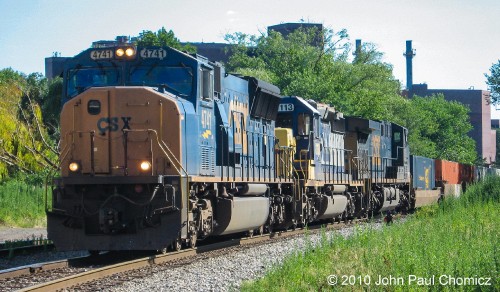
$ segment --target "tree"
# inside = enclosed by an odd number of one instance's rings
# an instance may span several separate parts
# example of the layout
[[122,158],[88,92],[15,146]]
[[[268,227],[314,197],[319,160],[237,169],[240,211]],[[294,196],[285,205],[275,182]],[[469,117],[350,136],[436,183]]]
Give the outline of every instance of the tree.
[[263,34],[259,36],[237,33],[230,35],[226,35],[226,40],[233,45],[232,54],[227,65],[228,70],[244,75],[250,75],[270,82],[278,86],[281,90],[283,95],[297,95],[307,99],[312,99],[332,104],[346,114],[375,119],[389,119],[391,115],[389,104],[400,102],[402,98],[399,94],[400,83],[392,77],[392,66],[381,61],[382,53],[378,52],[373,44],[365,44],[352,63],[348,61],[351,51],[347,31],[343,30],[336,32],[330,29],[326,29],[320,32],[322,42],[317,46],[318,32],[316,28],[309,29],[299,29],[291,33],[285,38],[280,33],[272,31],[267,35]]
[[485,74],[486,79],[487,77],[487,82],[486,82],[489,87],[490,91],[491,91],[490,102],[495,105],[500,104],[500,61],[499,59],[497,63],[492,65],[490,69],[490,75]]
[[33,173],[49,169],[57,169],[56,161],[57,153],[54,141],[49,136],[42,121],[43,121],[41,108],[38,102],[42,101],[47,91],[47,81],[39,74],[32,74],[27,76],[9,69],[0,70],[0,123],[3,127],[0,127],[0,179],[4,178],[17,172]]
[[182,51],[186,51],[190,53],[196,53],[196,48],[188,44],[183,46],[172,30],[168,31],[163,27],[156,32],[157,33],[150,31],[142,31],[136,39],[135,41],[138,46],[168,46]]
[[412,153],[432,158],[439,158],[456,161],[474,163],[476,157],[474,141],[466,135],[472,128],[469,122],[468,108],[459,103],[446,101],[443,96],[424,98],[405,99],[400,94],[400,82],[393,77],[391,65],[382,61],[383,54],[377,50],[373,44],[367,43],[357,50],[354,60],[350,61],[351,47],[348,42],[348,33],[344,31],[323,30],[321,45],[313,45],[317,39],[318,31],[314,29],[299,29],[291,33],[285,38],[280,33],[271,31],[268,35],[257,36],[240,33],[226,35],[226,40],[233,45],[232,54],[226,67],[231,71],[244,75],[250,75],[271,82],[279,87],[283,95],[295,95],[331,104],[348,116],[359,116],[369,119],[386,120],[395,122],[409,129],[409,142]]
[[467,135],[472,129],[469,119],[469,108],[461,103],[454,101],[447,101],[442,94],[426,97],[421,97],[415,96],[399,106],[397,110],[400,114],[396,116],[398,123],[407,127],[409,131],[409,138],[410,152],[415,155],[448,160],[472,164],[476,162],[477,158],[477,154],[475,150],[475,141]]
[[62,107],[62,93],[63,83],[61,77],[57,77],[47,82],[48,89],[46,94],[43,98],[43,100],[41,104],[41,108],[43,113],[43,122],[46,128],[48,133],[54,141],[58,141],[60,132],[60,114]]

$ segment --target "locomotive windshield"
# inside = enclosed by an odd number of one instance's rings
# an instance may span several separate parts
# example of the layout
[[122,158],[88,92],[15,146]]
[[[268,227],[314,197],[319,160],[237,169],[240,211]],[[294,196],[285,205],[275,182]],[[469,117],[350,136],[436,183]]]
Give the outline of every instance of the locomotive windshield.
[[188,96],[191,95],[192,90],[193,76],[192,69],[187,67],[156,66],[139,66],[131,68],[130,85],[158,87],[165,87],[167,90],[174,91],[174,93]]
[[113,67],[107,68],[104,67],[100,68],[90,68],[74,69],[69,71],[69,75],[67,86],[67,96],[72,97],[82,92],[91,87],[114,86],[119,85],[120,75],[119,70]]
[[64,75],[65,83],[63,103],[92,87],[125,86],[143,86],[155,88],[159,92],[167,91],[175,95],[182,97],[194,96],[197,90],[198,76],[197,72],[198,62],[182,53],[155,47],[138,49],[130,45],[121,45],[113,48],[92,48],[79,54],[66,62]]

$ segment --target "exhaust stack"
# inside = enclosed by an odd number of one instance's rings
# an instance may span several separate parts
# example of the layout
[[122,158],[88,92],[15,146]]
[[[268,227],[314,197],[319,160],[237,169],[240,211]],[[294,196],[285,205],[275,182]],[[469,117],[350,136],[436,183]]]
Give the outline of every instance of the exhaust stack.
[[406,44],[406,51],[403,55],[406,57],[407,77],[407,88],[408,92],[411,92],[413,83],[412,60],[415,55],[416,55],[415,50],[416,49],[412,49],[412,41],[407,39]]

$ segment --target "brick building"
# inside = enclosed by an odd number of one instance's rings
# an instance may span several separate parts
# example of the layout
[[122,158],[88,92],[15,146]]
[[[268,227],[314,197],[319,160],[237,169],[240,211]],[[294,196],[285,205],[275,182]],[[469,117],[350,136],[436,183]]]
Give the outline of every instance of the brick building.
[[475,140],[477,153],[489,164],[493,163],[495,161],[496,153],[496,131],[492,130],[491,111],[491,107],[488,102],[490,94],[490,91],[472,89],[468,90],[448,89],[428,89],[427,84],[413,84],[410,94],[410,96],[415,95],[424,97],[439,93],[443,94],[446,100],[457,101],[470,107],[470,121],[473,129],[468,135]]

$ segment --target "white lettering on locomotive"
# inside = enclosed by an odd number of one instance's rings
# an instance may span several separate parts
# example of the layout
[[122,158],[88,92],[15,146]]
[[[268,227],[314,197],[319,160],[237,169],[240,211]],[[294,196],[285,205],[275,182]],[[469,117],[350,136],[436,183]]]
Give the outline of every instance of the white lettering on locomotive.
[[166,50],[162,48],[154,49],[149,49],[145,48],[141,50],[140,55],[143,58],[154,58],[159,59],[161,60],[165,58],[167,54],[167,52]]

